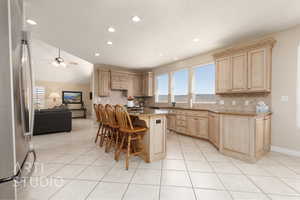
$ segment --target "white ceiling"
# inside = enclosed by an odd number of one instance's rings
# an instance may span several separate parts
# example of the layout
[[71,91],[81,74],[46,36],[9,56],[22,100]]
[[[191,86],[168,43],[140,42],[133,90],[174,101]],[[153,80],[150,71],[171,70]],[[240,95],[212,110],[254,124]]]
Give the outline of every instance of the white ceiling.
[[[38,24],[33,29],[34,36],[63,49],[92,63],[101,63],[136,68],[154,67],[166,63],[173,62],[175,58],[181,59],[202,53],[206,51],[225,46],[239,40],[285,29],[300,23],[300,0],[295,0],[26,0],[26,17],[35,20]],[[133,23],[130,18],[135,15],[141,16],[142,21],[138,23]],[[110,33],[106,30],[110,25],[116,29],[116,33]],[[106,44],[109,39],[114,43],[111,47]],[[193,42],[194,37],[201,39],[198,43]],[[95,52],[101,52],[99,57],[94,56]]]
[[[39,40],[33,39],[31,43],[32,55],[32,60],[34,72],[36,80],[43,81],[65,82],[78,83],[86,84],[90,82],[91,75],[93,70],[93,64],[79,58],[68,53],[64,51],[61,52],[61,55],[67,64],[66,68],[52,66],[51,62],[55,59],[54,58],[58,56],[58,49]],[[68,64],[71,62],[76,62],[77,65]]]

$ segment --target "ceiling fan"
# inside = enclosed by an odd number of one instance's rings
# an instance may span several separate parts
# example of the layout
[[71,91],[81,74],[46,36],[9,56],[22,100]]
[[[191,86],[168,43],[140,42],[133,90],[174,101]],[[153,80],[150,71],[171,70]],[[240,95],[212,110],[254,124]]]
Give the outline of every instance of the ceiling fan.
[[58,57],[55,58],[54,61],[53,60],[51,64],[56,67],[61,67],[65,68],[69,65],[78,65],[78,63],[77,62],[73,62],[73,61],[67,63],[61,56],[61,52],[59,47],[58,52]]

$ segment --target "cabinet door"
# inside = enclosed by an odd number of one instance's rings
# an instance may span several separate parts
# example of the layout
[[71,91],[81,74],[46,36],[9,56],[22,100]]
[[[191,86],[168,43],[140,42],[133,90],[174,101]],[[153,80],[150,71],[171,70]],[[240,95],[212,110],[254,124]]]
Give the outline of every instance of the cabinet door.
[[252,155],[253,151],[253,144],[254,136],[253,138],[254,127],[254,123],[253,119],[250,118],[252,117],[239,116],[223,115],[222,118],[222,149],[233,152],[248,156]]
[[242,91],[246,91],[247,89],[247,53],[240,53],[242,54],[238,54],[231,56],[231,60],[232,78],[232,91],[240,92]]
[[208,119],[206,118],[199,117],[187,116],[186,121],[186,133],[190,135],[199,137],[208,139]]
[[143,74],[143,95],[146,96],[153,96],[153,73],[151,72],[147,72]]
[[248,87],[250,91],[266,91],[270,89],[270,83],[269,85],[270,79],[270,61],[267,60],[267,51],[269,51],[265,48],[263,48],[254,50],[248,52]]
[[215,146],[219,147],[219,139],[220,141],[219,132],[219,116],[216,114],[210,114],[209,117],[209,123],[208,121],[209,125],[208,127],[209,131],[208,131],[209,133],[209,139]]
[[115,71],[111,71],[111,89],[116,90],[128,90],[129,77],[127,73],[119,72]]
[[132,74],[134,75],[129,75],[128,78],[128,91],[127,96],[142,96],[142,76],[138,74]]
[[167,124],[167,128],[171,130],[175,130],[176,124],[176,116],[174,115],[168,115],[167,121],[168,120]]
[[216,59],[216,93],[226,93],[231,92],[232,84],[231,69],[230,62],[230,58],[228,57],[223,57],[225,58]]
[[110,94],[110,90],[109,86],[110,80],[110,73],[111,72],[107,71],[98,70],[98,90],[99,96],[109,96]]
[[271,116],[267,116],[264,120],[264,151],[270,151],[271,145]]

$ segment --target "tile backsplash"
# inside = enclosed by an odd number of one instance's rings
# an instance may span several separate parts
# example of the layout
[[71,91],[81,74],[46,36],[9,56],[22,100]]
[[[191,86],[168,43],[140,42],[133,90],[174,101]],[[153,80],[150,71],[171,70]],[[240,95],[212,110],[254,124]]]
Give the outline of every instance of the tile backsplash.
[[[259,101],[264,101],[266,105],[267,105],[271,108],[271,98],[270,94],[233,94],[231,95],[216,95],[214,100],[209,102],[197,103],[194,102],[192,107],[194,108],[213,109],[224,109],[242,111],[254,111],[256,110],[256,106]],[[155,103],[154,98],[155,97],[148,99],[145,101],[145,105],[148,106],[172,106],[170,102],[170,104],[166,103],[163,104],[159,103]],[[189,103],[178,103],[177,102],[176,107],[189,107]]]

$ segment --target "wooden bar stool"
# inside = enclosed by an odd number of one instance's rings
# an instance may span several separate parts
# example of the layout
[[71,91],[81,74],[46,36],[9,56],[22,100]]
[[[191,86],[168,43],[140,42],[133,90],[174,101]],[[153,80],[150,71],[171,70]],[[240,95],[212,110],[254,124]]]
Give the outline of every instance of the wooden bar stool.
[[101,117],[99,111],[99,105],[95,104],[94,105],[94,110],[96,115],[96,119],[99,126],[98,129],[95,140],[94,142],[97,143],[98,138],[101,134],[101,130],[103,125],[102,122]]
[[130,156],[134,155],[136,156],[141,155],[145,161],[146,158],[144,150],[143,137],[144,136],[147,129],[148,128],[138,127],[133,127],[131,119],[127,111],[124,107],[120,105],[116,105],[115,110],[116,114],[116,118],[119,126],[119,132],[121,135],[121,142],[119,146],[117,151],[115,153],[115,160],[118,161],[120,156],[120,154],[122,151],[126,153],[126,170],[128,170],[129,166],[129,162]]
[[104,143],[104,142],[107,138],[107,136],[109,129],[109,123],[107,114],[105,108],[102,104],[99,104],[98,109],[102,123],[102,130],[100,136],[100,141],[99,146],[102,147]]
[[106,145],[105,152],[109,152],[112,145],[113,145],[116,147],[117,147],[119,139],[119,126],[116,120],[115,109],[112,105],[107,104],[105,107],[106,112],[107,114],[108,120],[108,124],[109,128],[106,141],[105,140]]

